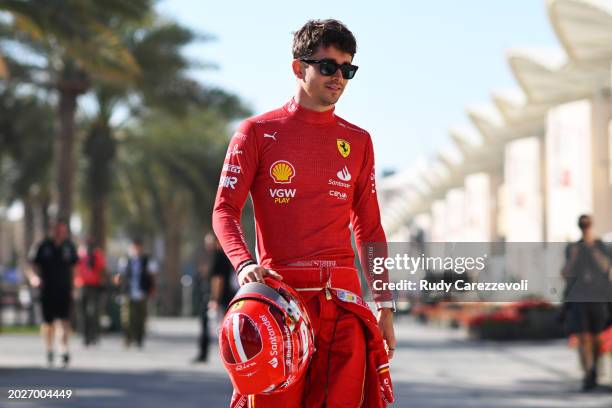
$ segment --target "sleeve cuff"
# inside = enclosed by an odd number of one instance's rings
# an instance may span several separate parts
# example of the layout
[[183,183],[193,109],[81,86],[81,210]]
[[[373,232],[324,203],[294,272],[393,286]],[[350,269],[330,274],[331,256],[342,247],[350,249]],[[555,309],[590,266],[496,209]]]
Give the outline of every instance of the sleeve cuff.
[[236,269],[236,273],[239,274],[242,270],[245,267],[252,264],[256,264],[256,262],[255,261],[251,259],[248,259],[240,263]]

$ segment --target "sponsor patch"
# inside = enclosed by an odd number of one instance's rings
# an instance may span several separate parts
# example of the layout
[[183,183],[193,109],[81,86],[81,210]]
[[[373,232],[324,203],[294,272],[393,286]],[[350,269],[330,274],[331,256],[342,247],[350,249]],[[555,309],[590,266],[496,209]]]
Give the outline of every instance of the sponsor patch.
[[275,183],[284,184],[289,184],[295,176],[296,172],[294,166],[289,162],[285,160],[280,160],[273,163],[270,167],[270,175]]
[[238,131],[234,133],[233,138],[242,140],[246,140],[247,136],[247,135],[241,132]]
[[277,338],[271,323],[268,318],[264,315],[259,315],[260,319],[264,326],[268,335],[269,345],[270,343],[270,348],[269,355],[275,358],[279,354]]
[[371,193],[376,193],[375,173],[375,169],[373,165],[372,170],[370,175],[371,187]]
[[241,168],[239,165],[225,164],[223,166],[223,171],[231,173],[240,174],[241,172]]
[[349,142],[343,139],[337,139],[337,146],[338,150],[342,157],[346,158],[350,155],[351,149]]
[[341,192],[334,190],[330,190],[329,192],[329,196],[337,198],[341,200],[347,200],[348,196],[349,195],[345,192]]
[[242,371],[249,368],[253,367],[258,363],[254,362],[251,362],[247,363],[238,364],[235,369],[238,371]]
[[346,183],[332,179],[329,179],[328,182],[329,185],[331,185],[346,188],[351,188],[351,184],[350,183]]
[[345,165],[344,168],[336,173],[338,174],[337,175],[338,179],[346,182],[351,180],[351,176],[352,177],[347,167]]
[[272,140],[276,141],[276,136],[277,132],[275,132],[271,134],[267,133],[264,133],[264,138],[274,139]]
[[235,189],[235,186],[238,180],[237,177],[231,176],[222,175],[220,179],[219,187],[222,188],[228,188]]
[[272,358],[268,363],[274,368],[277,368],[278,366],[278,361],[277,357]]
[[358,303],[358,299],[357,295],[351,292],[343,290],[336,290],[336,292],[338,299],[344,302]]
[[269,189],[270,195],[274,200],[275,203],[280,204],[285,204],[289,203],[292,198],[295,198],[296,193],[296,189]]
[[232,148],[229,149],[226,155],[226,158],[229,158],[238,155],[242,155],[243,153],[243,151],[239,149],[238,144],[234,144]]

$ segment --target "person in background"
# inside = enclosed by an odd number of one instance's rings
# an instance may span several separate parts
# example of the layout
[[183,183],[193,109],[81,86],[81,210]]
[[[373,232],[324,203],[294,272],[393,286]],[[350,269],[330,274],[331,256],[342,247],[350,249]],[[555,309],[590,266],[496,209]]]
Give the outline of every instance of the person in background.
[[588,215],[581,215],[577,221],[582,235],[581,239],[566,248],[566,263],[562,271],[562,275],[566,281],[565,300],[566,325],[568,334],[577,336],[579,357],[584,374],[582,387],[583,391],[589,391],[597,386],[597,368],[600,355],[598,337],[605,328],[608,320],[608,303],[610,299],[610,257],[603,242],[594,236],[592,218]]
[[55,339],[56,329],[59,329],[60,337],[60,349],[63,367],[67,367],[70,361],[69,340],[71,330],[69,319],[73,301],[72,297],[73,283],[73,268],[78,260],[77,252],[74,244],[69,237],[69,228],[66,220],[59,219],[51,226],[51,235],[35,246],[30,256],[30,261],[35,271],[27,271],[30,283],[33,287],[40,288],[40,296],[43,320],[41,327],[41,332],[47,352],[47,362],[49,366],[54,365],[55,347]]
[[155,292],[155,277],[157,273],[157,263],[149,255],[145,254],[142,239],[134,238],[129,249],[128,257],[119,260],[119,274],[114,277],[115,284],[119,285],[122,293],[122,305],[121,314],[124,331],[125,347],[129,348],[133,342],[140,348],[144,346],[148,300]]
[[209,328],[209,311],[216,312],[217,315],[224,315],[229,304],[235,293],[232,283],[233,271],[234,271],[231,263],[225,254],[214,234],[210,232],[205,235],[204,244],[205,253],[198,263],[198,275],[201,280],[202,296],[202,306],[200,314],[201,322],[201,331],[199,341],[199,352],[197,356],[194,360],[195,363],[207,361],[208,357],[210,341]]
[[84,245],[80,246],[78,251],[79,259],[76,269],[75,285],[80,288],[80,307],[84,344],[87,346],[98,343],[100,332],[100,298],[102,293],[106,263],[102,249],[96,246],[92,237],[88,237]]

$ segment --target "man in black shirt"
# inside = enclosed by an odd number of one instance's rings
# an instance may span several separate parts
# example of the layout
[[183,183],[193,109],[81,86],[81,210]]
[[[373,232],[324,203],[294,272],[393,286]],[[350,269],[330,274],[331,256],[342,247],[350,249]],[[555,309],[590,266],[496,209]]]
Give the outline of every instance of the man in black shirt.
[[605,330],[608,320],[608,304],[611,300],[610,269],[610,257],[605,246],[601,240],[595,238],[592,227],[592,218],[587,215],[580,215],[578,225],[582,233],[582,239],[575,243],[568,245],[566,252],[566,264],[562,270],[562,274],[566,281],[565,299],[566,305],[566,320],[567,330],[570,335],[576,335],[578,339],[578,350],[580,361],[584,372],[583,391],[589,391],[597,385],[597,366],[599,358],[599,343],[598,338],[601,332]]
[[60,349],[62,356],[63,365],[67,366],[70,358],[68,345],[70,332],[70,323],[69,318],[72,305],[72,294],[73,268],[78,260],[77,252],[74,243],[70,240],[67,221],[58,219],[52,227],[51,237],[46,238],[35,247],[30,257],[30,261],[37,273],[29,273],[30,283],[35,287],[40,287],[40,297],[42,309],[43,321],[41,328],[41,333],[46,346],[48,364],[52,366],[54,358],[54,349],[55,327],[59,327],[61,335]]

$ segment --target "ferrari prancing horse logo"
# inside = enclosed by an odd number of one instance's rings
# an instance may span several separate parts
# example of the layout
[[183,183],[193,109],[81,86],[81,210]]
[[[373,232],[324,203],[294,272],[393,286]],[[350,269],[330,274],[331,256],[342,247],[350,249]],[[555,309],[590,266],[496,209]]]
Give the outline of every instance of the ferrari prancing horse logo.
[[345,140],[341,139],[337,139],[337,144],[338,150],[342,156],[342,157],[347,158],[350,154],[350,149],[351,151],[350,144]]

